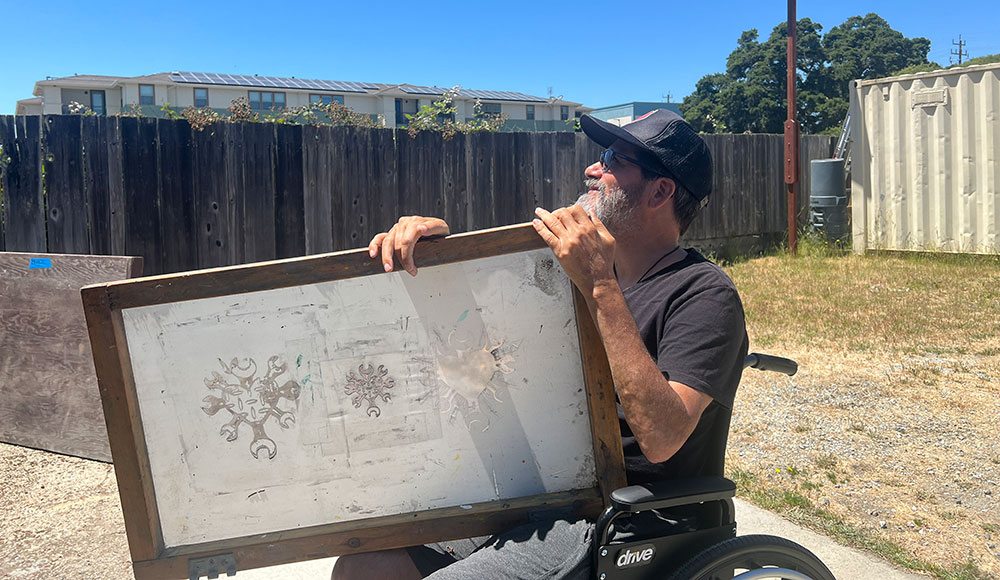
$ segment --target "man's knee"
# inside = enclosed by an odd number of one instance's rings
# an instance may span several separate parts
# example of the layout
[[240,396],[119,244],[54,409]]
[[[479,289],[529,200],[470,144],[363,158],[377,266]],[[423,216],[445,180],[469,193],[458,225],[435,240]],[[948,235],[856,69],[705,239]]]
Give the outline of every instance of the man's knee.
[[342,556],[337,559],[330,580],[388,580],[392,579],[407,580],[418,580],[422,577],[405,548],[384,551]]

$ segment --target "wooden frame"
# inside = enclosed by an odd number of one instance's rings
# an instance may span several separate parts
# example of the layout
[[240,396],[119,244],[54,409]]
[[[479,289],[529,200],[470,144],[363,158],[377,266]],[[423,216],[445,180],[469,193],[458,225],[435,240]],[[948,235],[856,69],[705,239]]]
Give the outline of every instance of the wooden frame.
[[[582,368],[589,411],[597,487],[337,523],[175,547],[164,547],[153,482],[123,320],[123,309],[284,288],[384,273],[380,261],[370,258],[366,248],[336,253],[88,286],[82,293],[135,575],[139,578],[189,578],[191,560],[230,555],[238,570],[330,556],[393,548],[435,541],[495,533],[530,520],[533,514],[550,510],[592,517],[600,511],[611,491],[626,484],[613,385],[605,351],[582,297],[573,289]],[[417,258],[421,268],[538,249],[546,247],[529,223],[420,242]]]

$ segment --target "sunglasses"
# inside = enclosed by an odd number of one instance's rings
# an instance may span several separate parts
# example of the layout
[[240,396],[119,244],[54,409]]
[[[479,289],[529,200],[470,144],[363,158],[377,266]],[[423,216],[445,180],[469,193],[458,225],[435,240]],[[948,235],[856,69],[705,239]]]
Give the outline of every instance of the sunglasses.
[[673,176],[666,172],[664,169],[651,167],[647,164],[635,158],[627,156],[608,147],[600,156],[600,161],[603,171],[608,171],[611,165],[616,158],[624,160],[658,175],[670,178],[676,180]]
[[[608,147],[600,156],[600,160],[602,171],[608,171],[610,166],[616,158],[622,159],[653,173],[673,180],[675,183],[680,184],[679,180],[664,169],[651,167],[639,160],[625,155]],[[710,197],[706,196],[699,201],[699,207],[704,208],[708,203]]]

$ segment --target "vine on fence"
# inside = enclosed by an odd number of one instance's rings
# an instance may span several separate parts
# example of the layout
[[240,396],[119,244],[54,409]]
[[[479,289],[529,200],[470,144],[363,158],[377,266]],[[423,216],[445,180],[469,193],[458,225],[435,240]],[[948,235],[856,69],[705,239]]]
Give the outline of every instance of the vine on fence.
[[457,85],[451,89],[445,91],[441,98],[429,105],[424,105],[414,114],[406,114],[408,134],[413,138],[422,131],[440,131],[445,140],[450,140],[456,133],[489,132],[499,131],[509,116],[505,114],[488,114],[483,112],[481,100],[476,99],[474,106],[474,118],[466,121],[455,121],[456,108],[454,100],[461,88]]
[[[166,102],[160,109],[164,119],[186,119],[194,130],[201,131],[212,124],[220,122],[255,122],[317,126],[349,126],[365,128],[384,127],[384,117],[355,112],[349,107],[334,101],[329,103],[310,103],[306,105],[260,112],[252,108],[247,97],[237,97],[226,110],[227,114],[211,108],[190,106],[179,111]],[[440,99],[422,107],[414,114],[407,114],[407,132],[412,137],[423,131],[441,132],[445,140],[451,139],[456,133],[495,132],[502,128],[509,115],[484,113],[481,102],[476,100],[473,107],[474,117],[468,120],[455,120],[457,106],[453,103],[461,87],[456,86],[444,92]],[[142,106],[132,103],[128,108],[112,115],[121,118],[146,118]],[[86,116],[95,116],[95,112],[85,105],[72,100],[68,106],[69,113]]]

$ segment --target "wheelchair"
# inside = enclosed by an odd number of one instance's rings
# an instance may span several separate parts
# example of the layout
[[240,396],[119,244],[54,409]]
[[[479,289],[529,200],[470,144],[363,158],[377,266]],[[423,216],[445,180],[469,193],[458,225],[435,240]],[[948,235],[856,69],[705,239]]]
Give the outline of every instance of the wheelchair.
[[[735,536],[737,527],[733,502],[736,484],[722,476],[693,478],[631,486],[615,490],[611,495],[609,505],[596,521],[592,567],[594,580],[836,580],[828,568],[809,550],[787,539],[764,535]],[[789,359],[754,353],[746,357],[743,367],[780,372],[792,376],[797,370],[797,363]],[[626,539],[615,541],[615,523],[633,529]],[[720,469],[728,434],[728,424],[721,435]],[[648,522],[652,519],[655,525],[627,525],[632,518]]]

